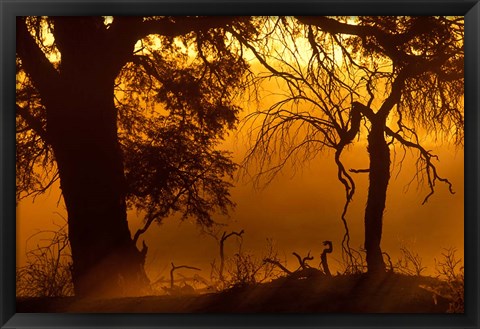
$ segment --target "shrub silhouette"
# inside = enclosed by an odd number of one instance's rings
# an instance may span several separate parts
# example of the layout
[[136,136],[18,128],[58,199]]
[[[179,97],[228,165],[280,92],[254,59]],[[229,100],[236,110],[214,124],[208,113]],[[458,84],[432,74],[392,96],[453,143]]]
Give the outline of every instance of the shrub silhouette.
[[397,261],[395,265],[395,269],[400,273],[408,275],[413,275],[420,276],[426,268],[423,264],[422,259],[418,253],[412,250],[407,244],[403,243],[400,248],[401,256]]
[[448,313],[464,313],[464,290],[465,292],[464,269],[462,259],[458,259],[455,254],[457,250],[451,247],[450,248],[446,248],[442,254],[442,257],[440,261],[435,260],[435,265],[438,276],[444,283],[436,288],[438,294],[450,300]]
[[57,231],[42,231],[31,236],[29,239],[42,235],[47,237],[41,239],[34,249],[27,252],[27,262],[25,266],[16,269],[16,293],[18,297],[51,297],[70,296],[74,295],[71,271],[71,266],[72,262],[68,237],[64,226]]

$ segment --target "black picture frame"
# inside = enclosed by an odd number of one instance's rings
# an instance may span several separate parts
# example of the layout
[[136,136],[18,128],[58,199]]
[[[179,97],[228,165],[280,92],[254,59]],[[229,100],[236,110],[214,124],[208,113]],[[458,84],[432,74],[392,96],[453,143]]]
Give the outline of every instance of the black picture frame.
[[[0,90],[0,187],[0,328],[169,328],[173,327],[186,328],[301,328],[305,327],[336,328],[479,328],[479,296],[478,271],[480,243],[478,219],[479,156],[480,122],[479,110],[480,78],[479,62],[480,54],[480,4],[476,1],[449,0],[394,1],[372,0],[368,1],[276,0],[267,1],[239,0],[193,0],[165,1],[145,0],[87,1],[47,0],[29,1],[0,0],[1,65]],[[15,16],[44,15],[63,15],[68,16],[91,15],[150,15],[154,14],[171,15],[370,15],[465,15],[465,88],[465,280],[465,314],[232,314],[58,314],[16,313],[15,308],[15,206]]]

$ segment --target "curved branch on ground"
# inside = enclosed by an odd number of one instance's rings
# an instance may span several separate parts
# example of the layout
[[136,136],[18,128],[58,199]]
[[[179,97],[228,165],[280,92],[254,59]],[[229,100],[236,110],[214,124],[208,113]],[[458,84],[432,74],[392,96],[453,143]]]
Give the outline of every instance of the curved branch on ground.
[[324,271],[324,272],[327,276],[331,276],[331,273],[328,264],[327,258],[327,254],[332,253],[333,251],[333,245],[332,241],[331,241],[325,240],[327,241],[323,241],[323,245],[327,247],[322,251],[321,258],[321,265]]
[[202,270],[196,267],[190,266],[185,265],[175,266],[173,262],[171,264],[172,267],[170,271],[170,277],[171,289],[175,288],[174,287],[174,271],[178,270],[183,268],[193,270],[200,271]]

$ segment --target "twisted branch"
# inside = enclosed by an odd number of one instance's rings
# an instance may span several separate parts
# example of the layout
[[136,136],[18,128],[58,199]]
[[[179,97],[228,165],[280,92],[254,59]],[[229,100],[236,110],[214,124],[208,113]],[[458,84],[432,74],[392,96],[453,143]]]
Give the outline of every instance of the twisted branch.
[[427,175],[427,180],[430,191],[427,196],[423,199],[422,205],[426,203],[428,200],[434,193],[435,184],[437,180],[442,182],[448,185],[449,192],[452,194],[455,194],[452,183],[449,180],[438,175],[436,166],[432,163],[432,159],[437,159],[438,161],[438,156],[435,155],[421,146],[420,144],[405,140],[401,135],[396,132],[392,131],[389,127],[386,127],[385,131],[388,135],[392,137],[398,141],[404,146],[416,149],[420,152],[420,159],[424,160],[426,167],[422,170],[425,170]]

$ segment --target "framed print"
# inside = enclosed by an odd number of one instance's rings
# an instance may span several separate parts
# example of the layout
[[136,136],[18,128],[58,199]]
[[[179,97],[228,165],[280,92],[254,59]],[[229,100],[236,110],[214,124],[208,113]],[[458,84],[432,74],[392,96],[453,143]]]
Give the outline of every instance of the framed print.
[[92,1],[2,1],[1,148],[1,328],[80,327],[242,327],[313,327],[317,328],[424,327],[478,328],[478,240],[479,96],[479,5],[477,1],[302,1],[224,1]]

